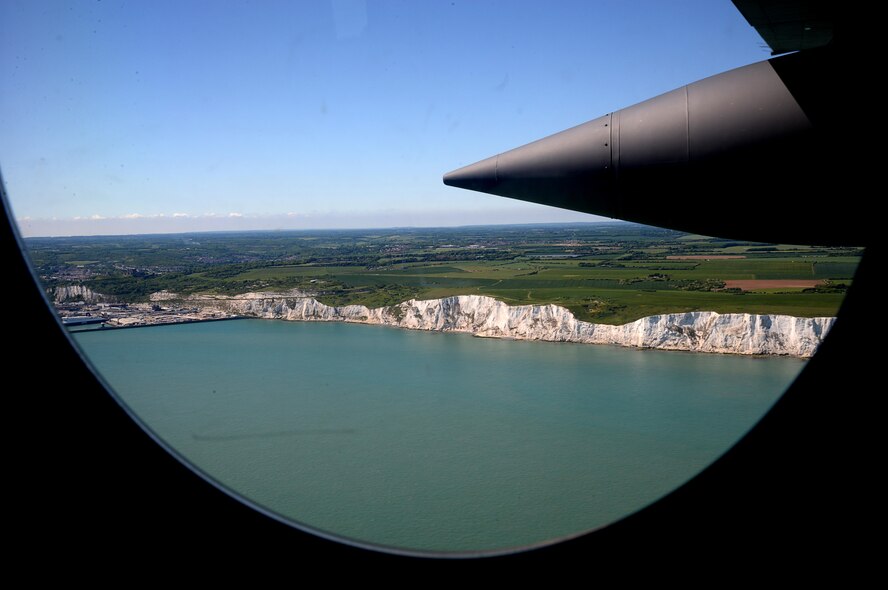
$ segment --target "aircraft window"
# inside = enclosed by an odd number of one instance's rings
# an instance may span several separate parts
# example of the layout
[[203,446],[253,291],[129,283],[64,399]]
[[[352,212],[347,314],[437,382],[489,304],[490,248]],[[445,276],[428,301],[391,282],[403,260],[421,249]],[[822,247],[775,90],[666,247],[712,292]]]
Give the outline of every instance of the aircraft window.
[[[333,0],[318,3],[125,5],[7,2],[0,5],[0,161],[12,211],[34,269],[74,342],[117,399],[151,435],[216,485],[283,521],[324,536],[384,550],[450,555],[495,553],[548,544],[606,526],[649,505],[689,480],[735,444],[779,399],[829,329],[863,252],[859,248],[761,243],[636,224],[444,186],[441,174],[727,70],[768,58],[759,36],[730,2],[632,3],[379,2]],[[619,141],[608,136],[598,144],[617,151]]]

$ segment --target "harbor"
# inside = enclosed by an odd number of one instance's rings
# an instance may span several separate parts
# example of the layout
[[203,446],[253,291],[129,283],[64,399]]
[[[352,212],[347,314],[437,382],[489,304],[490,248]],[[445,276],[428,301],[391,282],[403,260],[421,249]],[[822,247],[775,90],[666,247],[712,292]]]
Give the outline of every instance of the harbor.
[[208,309],[195,306],[169,305],[161,305],[157,303],[89,303],[81,301],[56,303],[55,307],[65,327],[76,331],[92,329],[138,327],[231,319],[239,317],[235,314],[214,309]]

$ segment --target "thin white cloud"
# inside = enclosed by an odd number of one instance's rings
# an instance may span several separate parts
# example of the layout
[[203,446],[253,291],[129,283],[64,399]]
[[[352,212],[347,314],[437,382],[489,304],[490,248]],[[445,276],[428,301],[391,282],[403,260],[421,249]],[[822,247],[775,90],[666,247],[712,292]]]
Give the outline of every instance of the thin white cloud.
[[323,212],[267,214],[257,214],[233,212],[227,214],[209,213],[196,215],[180,212],[150,215],[134,213],[117,216],[80,216],[65,218],[42,218],[24,217],[17,219],[24,237],[45,236],[104,235],[242,230],[247,229],[316,229],[424,226],[451,226],[481,224],[599,221],[599,217],[537,206],[483,210],[410,211],[391,210],[371,212]]

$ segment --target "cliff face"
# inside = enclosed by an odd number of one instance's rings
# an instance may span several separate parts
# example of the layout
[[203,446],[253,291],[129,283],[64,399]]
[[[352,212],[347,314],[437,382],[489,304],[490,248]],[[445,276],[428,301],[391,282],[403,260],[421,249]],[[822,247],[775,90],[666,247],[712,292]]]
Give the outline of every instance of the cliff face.
[[56,303],[63,303],[71,301],[82,301],[86,303],[97,303],[111,300],[104,295],[92,291],[89,287],[82,285],[65,285],[56,287],[51,296]]
[[423,301],[411,300],[395,306],[372,309],[357,305],[338,307],[327,306],[312,298],[262,293],[200,301],[204,305],[216,307],[236,314],[261,318],[310,321],[342,321],[385,325],[411,329],[463,332],[478,336],[616,345],[633,347],[734,354],[812,356],[836,318],[801,318],[780,315],[720,314],[713,312],[693,312],[652,316],[619,326],[596,324],[577,320],[569,310],[555,305],[510,306],[489,297],[470,295]]

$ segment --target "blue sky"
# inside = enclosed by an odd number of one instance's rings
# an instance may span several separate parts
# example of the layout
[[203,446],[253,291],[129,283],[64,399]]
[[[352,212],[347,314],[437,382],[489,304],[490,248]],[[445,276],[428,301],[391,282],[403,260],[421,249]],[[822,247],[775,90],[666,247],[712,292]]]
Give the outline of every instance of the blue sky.
[[0,4],[0,162],[13,210],[25,236],[239,229],[448,225],[586,220],[597,218],[443,186],[441,174],[713,74],[769,57],[761,39],[728,0],[666,1],[319,0],[315,1],[70,1],[4,0]]

